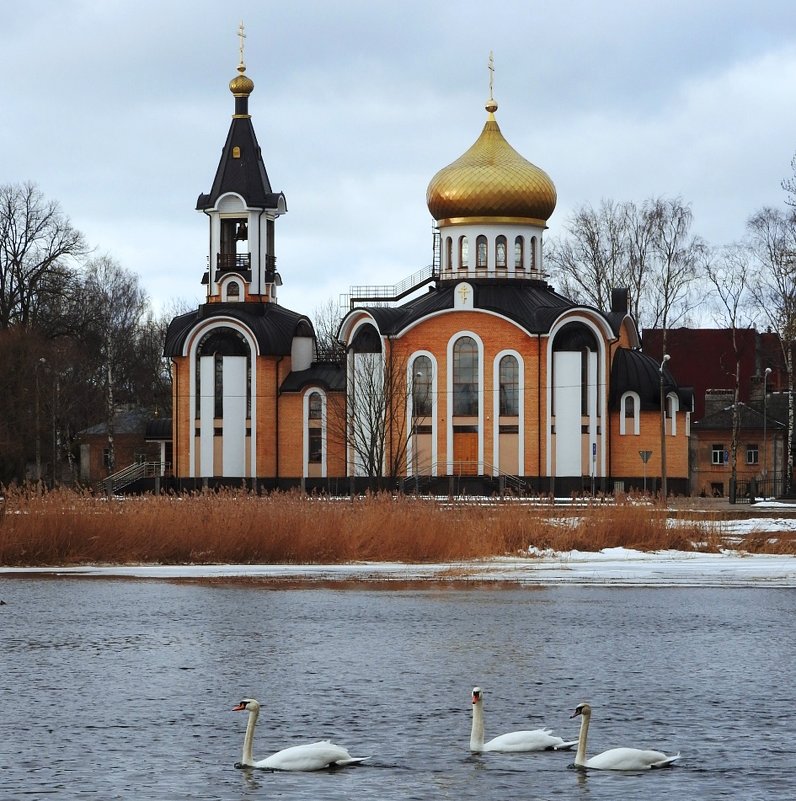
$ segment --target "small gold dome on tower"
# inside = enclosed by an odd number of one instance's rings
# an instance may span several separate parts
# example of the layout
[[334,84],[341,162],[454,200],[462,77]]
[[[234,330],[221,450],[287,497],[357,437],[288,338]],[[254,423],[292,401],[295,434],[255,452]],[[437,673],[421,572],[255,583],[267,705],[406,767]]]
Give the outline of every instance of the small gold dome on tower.
[[229,84],[230,90],[235,97],[248,97],[254,89],[254,83],[249,77],[244,74],[245,66],[242,64],[237,67],[239,74],[232,79]]
[[460,158],[442,169],[432,178],[427,190],[427,205],[435,221],[453,223],[486,218],[498,218],[507,222],[528,222],[543,225],[552,214],[557,200],[556,189],[550,177],[541,169],[525,159],[505,140],[494,117],[498,104],[490,97],[486,107],[488,119],[479,138]]

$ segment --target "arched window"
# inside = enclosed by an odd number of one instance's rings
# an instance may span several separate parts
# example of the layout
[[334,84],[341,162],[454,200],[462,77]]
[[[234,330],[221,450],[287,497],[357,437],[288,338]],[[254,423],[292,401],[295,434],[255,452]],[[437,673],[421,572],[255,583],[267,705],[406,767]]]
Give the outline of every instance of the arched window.
[[670,435],[676,436],[677,430],[676,424],[677,418],[677,411],[679,411],[679,399],[675,393],[669,393],[667,396],[667,413],[671,420]]
[[466,236],[461,236],[459,239],[459,265],[460,269],[468,269],[469,267],[468,241]]
[[632,434],[637,436],[640,432],[640,427],[639,412],[640,406],[639,399],[636,393],[627,392],[622,395],[620,403],[620,435]]
[[452,270],[453,266],[453,254],[452,250],[453,242],[450,236],[445,239],[445,267],[448,271]]
[[325,397],[320,391],[312,390],[305,397],[305,411],[306,415],[304,427],[305,443],[305,454],[307,470],[306,475],[316,477],[325,475],[324,454],[325,423],[324,416]]
[[453,349],[453,414],[461,416],[478,416],[479,353],[477,345],[473,337],[465,336],[457,340]]
[[487,269],[487,240],[485,235],[478,235],[476,239],[476,269]]
[[500,359],[499,368],[499,415],[504,416],[519,416],[519,366],[516,357],[512,355],[507,355]]
[[495,253],[496,268],[505,270],[507,266],[507,245],[506,236],[500,235],[496,238]]
[[428,356],[421,355],[414,360],[412,374],[412,417],[429,417],[432,413],[432,390],[433,370],[431,361]]
[[522,236],[518,236],[515,238],[514,261],[514,266],[515,270],[524,270],[524,242]]
[[537,261],[537,254],[538,242],[537,237],[533,236],[530,241],[530,251],[529,255],[530,259],[530,269],[535,272],[538,268]]

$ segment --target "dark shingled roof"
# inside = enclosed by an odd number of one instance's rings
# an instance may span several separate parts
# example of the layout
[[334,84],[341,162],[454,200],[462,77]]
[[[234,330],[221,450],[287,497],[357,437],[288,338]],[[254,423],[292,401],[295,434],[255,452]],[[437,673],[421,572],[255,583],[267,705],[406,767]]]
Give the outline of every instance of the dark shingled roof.
[[[620,348],[615,351],[611,369],[611,384],[609,400],[609,407],[614,410],[619,409],[621,397],[626,391],[633,391],[639,394],[641,410],[660,410],[660,367],[658,361],[638,350]],[[663,372],[665,393],[676,392],[682,409],[691,410],[693,406],[693,392],[691,388],[679,388],[668,368],[664,365]]]
[[[704,416],[701,420],[693,422],[692,426],[699,430],[724,430],[732,428],[733,409],[731,404],[726,407]],[[764,416],[761,411],[739,401],[738,407],[739,415],[739,428],[744,429],[762,429]],[[772,417],[772,409],[766,408],[767,427],[773,430],[783,430],[787,428],[786,423]],[[776,409],[775,414],[784,410]]]
[[[502,315],[514,321],[531,333],[548,333],[554,321],[565,311],[578,305],[559,294],[543,281],[532,280],[522,281],[514,279],[505,281],[467,281],[474,289],[474,307]],[[458,283],[445,282],[400,307],[379,307],[367,308],[376,321],[383,335],[395,335],[412,324],[434,313],[454,308],[454,293]],[[609,319],[605,314],[599,312],[604,318]],[[619,330],[612,324],[613,331]]]
[[297,392],[310,385],[319,385],[331,391],[344,391],[346,384],[345,380],[346,372],[344,364],[326,363],[313,363],[311,367],[304,370],[292,372],[285,379],[281,387],[281,392]]
[[[151,417],[151,413],[142,409],[135,409],[122,412],[117,412],[113,417],[114,431],[114,435],[139,434],[143,434]],[[107,422],[101,422],[78,432],[77,437],[103,435],[108,435],[108,429]]]
[[301,323],[311,324],[309,318],[275,303],[210,303],[200,306],[198,310],[181,315],[173,319],[167,328],[163,356],[180,356],[187,337],[193,328],[202,321],[221,316],[231,317],[249,328],[257,341],[260,355],[289,355],[296,330]]
[[[212,187],[209,193],[199,195],[196,208],[202,210],[214,207],[221,196],[231,191],[242,196],[249,207],[268,209],[277,209],[280,196],[284,199],[284,194],[273,192],[267,173],[251,119],[247,116],[240,117],[236,116],[232,120]],[[240,157],[233,159],[232,152],[235,147],[239,148]]]

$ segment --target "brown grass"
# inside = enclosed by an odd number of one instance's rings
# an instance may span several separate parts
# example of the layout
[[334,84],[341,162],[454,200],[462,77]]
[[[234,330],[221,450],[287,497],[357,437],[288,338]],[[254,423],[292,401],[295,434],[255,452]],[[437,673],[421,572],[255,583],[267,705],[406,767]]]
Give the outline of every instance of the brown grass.
[[[25,488],[6,491],[4,516],[0,520],[0,564],[7,566],[39,566],[88,564],[337,563],[359,561],[440,562],[525,554],[532,545],[539,549],[596,551],[606,547],[623,546],[639,549],[715,550],[722,541],[718,524],[696,520],[671,528],[658,508],[632,502],[567,508],[513,504],[449,504],[433,500],[384,494],[348,499],[309,497],[295,492],[258,496],[243,491],[118,499],[106,499],[63,489],[42,493]],[[773,544],[763,537],[753,542],[756,551],[794,552],[794,539],[785,551],[782,538]]]

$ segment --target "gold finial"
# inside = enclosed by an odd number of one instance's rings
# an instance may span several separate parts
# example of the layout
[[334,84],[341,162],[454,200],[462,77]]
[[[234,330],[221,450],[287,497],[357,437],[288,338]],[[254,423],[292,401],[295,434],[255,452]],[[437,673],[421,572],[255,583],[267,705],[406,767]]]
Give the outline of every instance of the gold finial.
[[241,21],[238,29],[239,45],[239,64],[237,68],[240,73],[243,73],[246,69],[244,61],[244,41],[246,37],[244,27],[243,21]]
[[489,98],[485,107],[491,117],[498,108],[498,105],[493,96],[493,84],[494,72],[495,70],[493,52],[490,50],[488,63],[489,77]]

